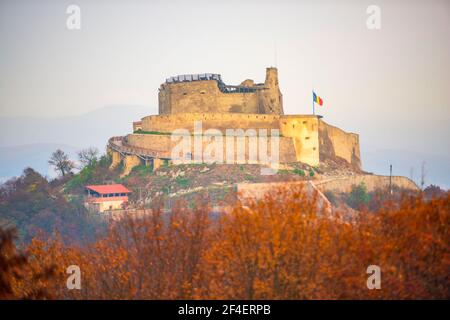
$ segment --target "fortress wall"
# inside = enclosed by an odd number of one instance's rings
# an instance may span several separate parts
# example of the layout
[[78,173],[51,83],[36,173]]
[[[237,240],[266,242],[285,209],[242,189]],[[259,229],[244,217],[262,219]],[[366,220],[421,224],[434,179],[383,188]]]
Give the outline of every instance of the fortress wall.
[[110,155],[112,160],[111,164],[109,168],[112,169],[116,168],[120,163],[122,159],[121,160],[121,156],[119,152],[109,149],[107,151],[109,155]]
[[280,140],[280,154],[279,158],[281,163],[286,163],[295,162],[299,161],[297,156],[293,139],[288,137],[281,137]]
[[[172,141],[171,135],[143,134],[131,134],[126,136],[126,142],[130,145],[136,147],[149,149],[154,151],[165,152],[170,156],[174,148],[181,143],[182,136]],[[279,140],[279,155],[278,162],[296,162],[296,156],[292,138],[280,137]],[[249,159],[264,160],[258,158],[258,153],[259,143],[258,139],[254,139],[254,144],[251,142],[249,137],[243,139],[245,144],[244,153],[244,158],[247,163],[252,163]],[[238,141],[235,137],[230,144],[227,144],[226,137],[222,135],[222,146],[223,146],[221,159],[225,162],[227,154],[227,148],[233,151],[236,163],[238,159]],[[214,156],[213,142],[216,137],[203,136],[202,142],[202,155],[205,151],[210,150],[207,154]],[[190,151],[191,155],[194,155],[194,136],[183,136],[190,138]],[[271,140],[267,138],[266,147],[267,145],[267,151],[266,153],[270,158],[271,154]],[[253,151],[257,158],[250,157]],[[218,147],[220,147],[220,143],[218,143]]]
[[126,155],[123,159],[123,163],[124,165],[123,170],[120,176],[123,177],[129,174],[134,167],[140,165],[141,163],[141,161],[139,157],[135,155]]
[[142,130],[142,122],[140,121],[135,121],[135,123],[134,121],[132,125],[133,127],[133,131],[140,130]]
[[322,192],[310,181],[285,181],[283,182],[255,183],[237,183],[236,186],[238,197],[244,205],[248,205],[253,200],[262,200],[266,196],[272,195],[277,196],[278,193],[283,192],[293,193],[301,191],[305,192],[310,197],[317,195],[317,209],[324,209],[328,212],[331,212],[331,204]]
[[224,93],[219,90],[216,80],[206,80],[202,81],[196,81],[166,84],[161,84],[159,95],[159,114],[192,113],[200,113],[204,112],[209,113],[226,113],[230,112],[241,113],[259,113],[259,104],[257,92],[241,93]]
[[284,116],[279,119],[281,134],[285,137],[291,137],[293,141],[296,156],[296,160],[311,165],[319,165],[319,151],[318,118],[317,116],[305,115],[301,116],[293,115],[291,116]]
[[[358,135],[346,132],[322,121],[317,116],[309,115],[289,115],[285,116],[260,114],[245,114],[195,113],[182,113],[166,115],[149,116],[142,119],[141,124],[143,130],[170,133],[177,129],[185,129],[194,134],[194,121],[202,121],[202,132],[211,129],[219,129],[224,135],[227,129],[254,129],[259,133],[258,129],[267,129],[270,135],[270,129],[279,129],[282,137],[280,144],[280,157],[285,161],[294,162],[298,161],[312,165],[317,165],[322,161],[339,157],[360,168],[361,166]],[[153,145],[152,149],[157,151],[170,150],[170,136],[158,135],[137,135],[145,138],[129,138],[131,144],[135,142],[138,147],[144,144],[149,146]],[[290,145],[293,149],[282,148],[281,145],[285,146]],[[138,139],[147,139],[139,143]]]
[[335,159],[336,157],[340,157],[358,168],[361,168],[361,163],[359,141],[359,135],[352,133],[348,133],[336,127],[330,125],[321,120],[319,122],[319,145],[320,161],[323,161],[327,159]]
[[153,131],[170,133],[177,129],[186,129],[193,134],[195,121],[202,121],[202,130],[204,131],[211,128],[222,130],[224,134],[226,129],[234,129],[238,128],[247,129],[279,129],[279,124],[278,120],[280,116],[276,115],[246,114],[231,114],[209,113],[180,113],[176,114],[155,116],[147,116],[142,119],[142,130],[147,131]]
[[[314,183],[317,187],[317,188],[323,192],[327,191],[348,193],[351,192],[353,186],[358,185],[364,183],[369,193],[377,189],[385,189],[389,188],[389,176],[369,175],[356,175],[354,176],[350,176],[335,178],[320,181],[314,181]],[[401,176],[392,176],[392,185],[402,189],[415,190],[419,190],[416,184],[411,180],[405,177]]]
[[130,134],[126,136],[126,143],[132,146],[137,147],[149,149],[153,151],[163,152],[166,151],[170,151],[172,146],[171,139],[170,135],[163,135],[141,134]]
[[162,115],[163,114],[170,114],[171,110],[170,105],[171,107],[170,98],[170,86],[163,84],[162,84],[159,89],[158,96],[158,105],[159,109],[158,110],[158,114]]

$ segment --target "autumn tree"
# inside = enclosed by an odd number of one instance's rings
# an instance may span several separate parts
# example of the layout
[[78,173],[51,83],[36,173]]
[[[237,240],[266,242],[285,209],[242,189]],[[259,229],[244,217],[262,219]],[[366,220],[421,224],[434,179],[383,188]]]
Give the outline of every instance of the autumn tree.
[[[372,212],[363,207],[352,219],[320,203],[318,194],[292,188],[275,190],[260,200],[228,202],[229,208],[218,216],[212,215],[209,199],[196,199],[194,208],[180,201],[168,211],[163,202],[156,202],[152,208],[111,223],[108,234],[95,242],[84,246],[66,245],[57,237],[46,241],[34,239],[27,249],[30,264],[23,280],[14,283],[13,287],[22,290],[33,288],[30,275],[42,272],[55,264],[55,276],[44,287],[56,297],[62,299],[431,299],[450,299],[450,264],[449,255],[450,193],[429,200],[420,195],[407,194],[399,199],[390,198]],[[82,273],[82,290],[67,290],[65,269],[71,265],[78,265]],[[370,264],[380,266],[382,274],[380,290],[369,290],[367,286],[367,268]]]
[[60,172],[61,176],[64,176],[72,171],[75,167],[75,165],[73,161],[69,159],[69,157],[65,152],[60,149],[58,149],[54,152],[53,152],[48,163],[53,166],[54,166],[56,170]]
[[53,276],[53,266],[41,268],[37,271],[30,268],[30,264],[28,258],[25,254],[18,252],[14,242],[16,239],[16,232],[12,229],[4,229],[0,227],[0,300],[11,299],[46,299],[54,297],[45,287],[45,283],[49,281]]

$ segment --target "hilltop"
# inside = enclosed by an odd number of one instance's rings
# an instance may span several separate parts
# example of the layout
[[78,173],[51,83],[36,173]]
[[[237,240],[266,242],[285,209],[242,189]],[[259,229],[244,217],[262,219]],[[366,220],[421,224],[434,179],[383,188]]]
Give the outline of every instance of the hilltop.
[[[64,183],[62,189],[65,194],[72,199],[77,199],[81,203],[85,185],[92,184],[121,183],[134,192],[130,196],[129,208],[148,208],[153,206],[155,202],[163,201],[168,206],[181,199],[188,200],[195,207],[195,197],[199,195],[207,196],[213,205],[224,205],[224,201],[235,197],[237,184],[252,184],[257,188],[257,183],[285,182],[287,186],[290,182],[305,181],[311,181],[319,188],[335,207],[342,207],[349,208],[348,203],[357,209],[360,204],[367,204],[370,198],[369,194],[377,192],[387,194],[388,190],[389,177],[374,175],[363,171],[343,161],[339,162],[328,160],[317,166],[311,166],[300,162],[291,163],[281,166],[277,172],[272,175],[261,175],[261,170],[264,166],[257,164],[184,164],[178,165],[166,164],[154,170],[150,166],[140,165],[133,168],[129,175],[122,177],[120,173],[122,169],[119,165],[111,170],[109,166],[112,160],[108,157],[103,157],[101,161],[92,166],[87,167]],[[414,191],[419,189],[414,183],[405,177],[392,177],[393,189]],[[357,196],[361,199],[347,201],[348,196],[356,188],[362,194]]]
[[[104,155],[77,173],[54,179],[50,181],[31,168],[25,169],[21,176],[9,180],[0,187],[0,225],[18,228],[21,240],[28,241],[42,231],[50,235],[57,229],[68,241],[81,242],[90,241],[103,233],[106,227],[101,215],[88,214],[83,205],[84,199],[84,186],[93,184],[121,183],[133,191],[130,200],[129,208],[150,208],[160,201],[169,207],[181,199],[187,200],[191,206],[196,207],[195,196],[206,195],[214,206],[228,205],[227,201],[236,196],[236,185],[240,183],[251,184],[274,182],[282,182],[311,181],[318,186],[334,208],[354,213],[362,205],[374,209],[378,208],[383,199],[390,197],[387,185],[388,177],[373,175],[356,168],[344,162],[340,163],[329,161],[313,166],[301,163],[294,163],[283,166],[275,175],[261,175],[261,165],[255,164],[228,165],[214,164],[164,165],[153,171],[143,165],[135,167],[128,176],[121,177],[121,168],[110,169],[112,161],[109,156]],[[418,188],[404,177],[394,177],[394,197],[398,198],[405,186],[412,190]],[[428,188],[434,195],[442,193],[436,186]]]

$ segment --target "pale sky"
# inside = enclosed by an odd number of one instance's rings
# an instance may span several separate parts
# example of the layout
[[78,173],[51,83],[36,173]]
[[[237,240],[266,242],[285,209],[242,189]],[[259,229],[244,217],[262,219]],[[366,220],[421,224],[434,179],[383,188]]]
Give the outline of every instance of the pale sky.
[[[359,134],[363,147],[402,149],[449,155],[450,81],[450,1],[366,1],[362,0],[346,1],[236,1],[104,1],[98,0],[44,1],[2,0],[0,4],[0,116],[29,116],[52,117],[81,114],[109,105],[148,105],[148,114],[157,114],[157,88],[167,77],[178,74],[211,72],[220,73],[227,84],[238,84],[247,77],[263,83],[267,66],[278,66],[285,113],[311,113],[311,88],[324,99],[324,107],[316,109],[328,123]],[[67,30],[66,25],[66,9],[72,3],[81,8],[81,30]],[[381,30],[369,30],[366,25],[368,5],[379,5],[381,12]]]

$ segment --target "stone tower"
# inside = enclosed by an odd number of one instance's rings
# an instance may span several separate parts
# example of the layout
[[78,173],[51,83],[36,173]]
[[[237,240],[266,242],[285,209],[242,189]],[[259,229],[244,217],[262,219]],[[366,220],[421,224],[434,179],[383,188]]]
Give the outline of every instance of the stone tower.
[[282,96],[280,89],[279,90],[278,73],[277,68],[271,67],[266,68],[266,77],[264,85],[265,89],[259,92],[260,97],[259,106],[260,108],[259,113],[264,114],[277,114],[284,115],[283,107]]

